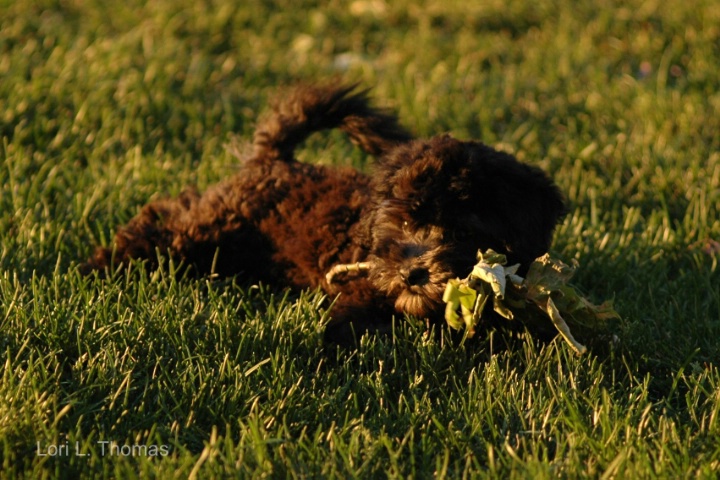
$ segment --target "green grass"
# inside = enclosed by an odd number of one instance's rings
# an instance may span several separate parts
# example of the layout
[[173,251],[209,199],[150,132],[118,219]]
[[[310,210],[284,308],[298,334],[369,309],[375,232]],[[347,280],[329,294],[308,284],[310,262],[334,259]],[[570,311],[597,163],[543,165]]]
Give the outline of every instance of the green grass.
[[[604,2],[558,0],[465,2],[460,0],[319,2],[246,0],[122,2],[0,0],[0,357],[0,478],[252,477],[627,478],[712,478],[720,473],[720,279],[718,254],[702,250],[709,240],[720,241],[720,11],[713,0]],[[531,338],[511,339],[497,331],[459,346],[401,319],[392,338],[364,338],[359,348],[340,352],[324,347],[321,334],[328,315],[319,293],[288,294],[221,281],[175,279],[170,267],[151,275],[136,270],[106,281],[81,277],[75,269],[97,243],[108,244],[116,225],[128,220],[144,202],[160,194],[176,194],[191,183],[202,188],[235,172],[237,162],[223,147],[235,135],[247,140],[270,95],[299,79],[320,79],[337,76],[373,87],[378,103],[398,109],[404,123],[423,136],[445,132],[485,141],[549,171],[567,194],[573,209],[556,234],[554,255],[581,263],[574,284],[596,301],[612,298],[623,317],[620,345],[577,358],[561,340],[545,345]],[[365,166],[367,159],[336,134],[314,137],[301,156],[307,161]],[[116,442],[114,447],[168,445],[168,456],[114,455],[100,442]],[[37,455],[38,441],[42,452],[67,442],[69,454],[56,457]]]

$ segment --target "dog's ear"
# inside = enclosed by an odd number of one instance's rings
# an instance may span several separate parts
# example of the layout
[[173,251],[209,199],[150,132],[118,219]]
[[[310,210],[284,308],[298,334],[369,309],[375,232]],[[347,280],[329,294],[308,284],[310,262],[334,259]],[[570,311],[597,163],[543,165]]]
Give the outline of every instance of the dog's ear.
[[526,264],[547,252],[550,246],[555,228],[567,212],[564,197],[552,180],[539,168],[519,162],[511,155],[476,142],[463,142],[465,149],[464,153],[470,166],[467,181],[460,178],[454,188],[461,190],[455,195],[467,195],[471,197],[472,209],[480,218],[485,234],[493,237],[504,246],[510,261]]

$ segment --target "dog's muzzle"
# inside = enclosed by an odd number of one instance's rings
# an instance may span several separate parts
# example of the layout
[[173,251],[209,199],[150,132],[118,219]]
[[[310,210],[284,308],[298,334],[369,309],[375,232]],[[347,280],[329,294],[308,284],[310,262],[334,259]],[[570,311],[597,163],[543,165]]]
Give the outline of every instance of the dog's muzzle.
[[414,268],[400,268],[399,275],[403,282],[404,282],[410,287],[416,286],[421,287],[428,283],[430,280],[430,273],[427,268],[419,267]]

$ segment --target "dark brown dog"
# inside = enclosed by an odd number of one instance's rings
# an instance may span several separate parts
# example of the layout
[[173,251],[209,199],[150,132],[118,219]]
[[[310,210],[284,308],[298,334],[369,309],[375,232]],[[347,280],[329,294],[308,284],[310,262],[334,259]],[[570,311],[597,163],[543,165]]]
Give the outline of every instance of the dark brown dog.
[[[117,231],[113,246],[100,248],[82,268],[83,272],[100,271],[133,259],[144,259],[150,267],[157,266],[158,252],[186,265],[196,274],[238,275],[241,280],[301,289],[320,287],[333,297],[339,294],[326,335],[329,340],[346,343],[352,339],[353,331],[387,330],[394,313],[404,313],[437,321],[442,319],[444,308],[442,297],[447,279],[467,276],[476,260],[477,250],[491,248],[508,256],[509,263],[527,264],[548,250],[554,228],[565,212],[564,199],[554,184],[540,169],[519,163],[515,158],[477,142],[463,142],[446,135],[426,140],[414,140],[390,113],[371,107],[365,92],[356,92],[353,86],[316,87],[306,86],[297,89],[274,107],[272,114],[259,124],[254,139],[254,151],[236,175],[200,194],[189,190],[177,198],[148,203],[133,220]],[[370,177],[351,168],[336,168],[300,163],[294,159],[294,149],[312,132],[335,127],[345,131],[353,142],[378,158]]]

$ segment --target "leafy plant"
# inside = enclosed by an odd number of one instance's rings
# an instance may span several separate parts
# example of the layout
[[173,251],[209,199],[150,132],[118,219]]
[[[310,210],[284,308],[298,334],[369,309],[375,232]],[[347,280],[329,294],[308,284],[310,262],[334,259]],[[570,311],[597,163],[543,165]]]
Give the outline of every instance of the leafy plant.
[[588,349],[574,338],[570,325],[582,327],[584,331],[603,331],[607,329],[608,321],[620,318],[609,301],[595,305],[579,294],[575,287],[568,284],[577,267],[577,262],[572,267],[546,254],[532,262],[525,278],[516,275],[520,264],[506,266],[506,256],[491,249],[484,252],[479,250],[477,263],[468,277],[463,280],[457,279],[449,281],[443,299],[447,303],[445,318],[449,325],[456,329],[466,328],[466,337],[472,337],[490,303],[494,312],[509,320],[519,319],[531,327],[550,320],[560,334],[578,354],[584,354]]

